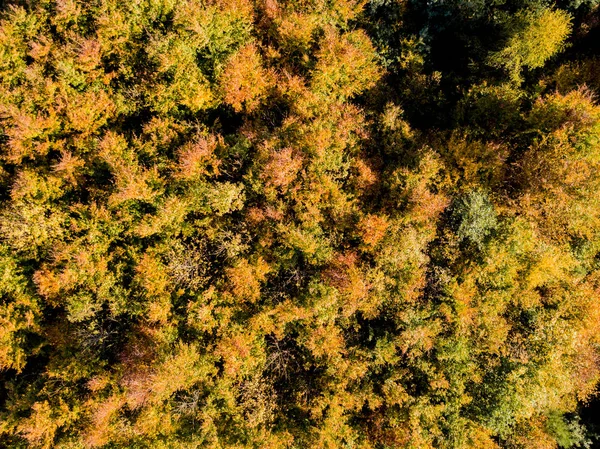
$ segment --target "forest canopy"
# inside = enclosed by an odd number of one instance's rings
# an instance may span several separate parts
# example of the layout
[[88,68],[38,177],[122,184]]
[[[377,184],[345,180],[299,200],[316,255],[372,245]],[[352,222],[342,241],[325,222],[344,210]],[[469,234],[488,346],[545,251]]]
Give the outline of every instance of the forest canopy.
[[600,431],[591,409],[600,379],[600,0],[7,0],[0,3],[0,447],[11,449],[251,449],[531,449],[592,448]]

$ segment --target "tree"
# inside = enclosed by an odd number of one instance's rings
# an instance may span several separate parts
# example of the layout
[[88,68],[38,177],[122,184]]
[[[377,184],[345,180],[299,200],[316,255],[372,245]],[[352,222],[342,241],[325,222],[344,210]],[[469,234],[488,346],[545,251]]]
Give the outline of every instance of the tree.
[[571,31],[571,19],[567,12],[560,10],[543,9],[538,11],[521,11],[514,20],[511,35],[504,48],[490,55],[489,61],[493,66],[500,67],[506,70],[513,81],[517,82],[521,80],[521,73],[524,68],[531,69],[542,67],[548,59],[564,48],[565,42]]

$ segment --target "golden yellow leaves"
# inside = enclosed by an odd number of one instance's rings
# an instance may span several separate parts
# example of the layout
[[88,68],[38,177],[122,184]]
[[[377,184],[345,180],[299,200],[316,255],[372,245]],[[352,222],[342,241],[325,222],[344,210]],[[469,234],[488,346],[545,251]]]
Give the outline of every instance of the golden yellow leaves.
[[[13,186],[10,202],[36,203],[2,224],[17,253],[38,246],[47,250],[31,270],[40,302],[62,311],[59,325],[43,329],[53,364],[45,372],[49,392],[82,409],[78,426],[63,433],[60,399],[48,405],[35,405],[19,430],[32,446],[152,445],[156,447],[192,447],[202,437],[204,445],[240,445],[221,422],[232,420],[255,446],[279,448],[293,440],[286,431],[276,436],[270,430],[270,379],[260,377],[266,366],[265,342],[269,333],[283,339],[297,320],[326,320],[306,331],[304,353],[324,359],[334,352],[338,362],[330,371],[340,368],[356,383],[367,367],[345,359],[345,334],[335,321],[338,316],[348,321],[357,310],[373,314],[376,307],[366,301],[370,281],[360,260],[341,262],[339,289],[313,308],[296,304],[305,274],[294,272],[289,291],[273,292],[265,288],[283,267],[267,246],[282,247],[295,259],[305,258],[313,271],[330,260],[336,244],[325,220],[350,223],[355,205],[344,184],[368,125],[359,107],[339,102],[371,85],[373,51],[364,32],[342,33],[363,5],[354,1],[282,3],[282,15],[272,36],[287,43],[267,43],[254,29],[256,3],[247,0],[118,2],[110,0],[91,10],[85,2],[66,0],[57,4],[57,36],[33,39],[15,50],[26,57],[23,79],[38,81],[12,93],[5,116],[9,161],[33,167],[6,175]],[[34,304],[13,301],[0,315],[4,328],[0,340],[12,345],[16,331],[36,330]],[[358,407],[360,401],[347,392],[320,401],[318,413],[326,417],[322,441],[340,442],[333,424],[345,420],[345,407]],[[283,127],[263,120],[273,98],[292,116]],[[299,71],[279,49],[294,47],[308,52]],[[332,76],[333,101],[312,76],[322,72]],[[189,425],[201,427],[199,439],[188,444]],[[17,369],[24,364],[24,354],[6,354]],[[223,122],[233,109],[244,125]],[[365,169],[365,183],[377,178],[375,167]],[[366,245],[375,246],[381,237],[376,233],[365,238]],[[104,330],[104,322],[124,324],[123,328]],[[85,355],[65,360],[63,349]],[[140,327],[155,335],[142,342]],[[88,386],[71,394],[74,382]],[[25,92],[36,100],[18,103]],[[265,137],[263,127],[273,128],[273,136]],[[265,242],[265,254],[252,252]],[[246,196],[254,209],[244,211]],[[256,200],[270,190],[269,201]],[[251,225],[258,224],[269,229],[263,233]],[[54,382],[69,386],[53,391]],[[321,43],[322,27],[330,29]],[[1,84],[13,82],[9,72]]]
[[348,27],[348,23],[356,18],[362,11],[366,2],[365,0],[337,0],[333,2],[305,0],[292,2],[277,0],[262,0],[259,4],[266,17],[276,25],[282,47],[287,51],[299,51],[303,52],[307,50],[312,39],[323,27],[334,24],[344,29]]
[[112,132],[108,132],[104,137],[100,144],[100,155],[105,162],[109,165],[115,177],[116,191],[112,194],[109,202],[115,205],[128,200],[134,200],[151,201],[156,194],[153,186],[160,185],[159,177],[157,171],[152,169],[149,170],[141,167],[137,160],[136,154],[127,141],[121,136]]
[[193,0],[176,2],[174,21],[177,25],[182,27],[189,32],[193,42],[196,46],[200,47],[209,45],[213,47],[225,46],[235,42],[242,42],[248,39],[253,16],[253,6],[250,0],[211,0],[207,1]]
[[334,100],[344,100],[352,97],[375,85],[381,73],[376,61],[376,54],[369,38],[363,31],[354,31],[341,35],[332,29],[327,29],[324,37],[321,42],[321,47],[317,55],[317,63],[312,75],[312,89],[325,99]]
[[50,245],[65,231],[62,227],[66,224],[67,214],[59,209],[50,205],[47,201],[53,201],[60,196],[61,184],[58,178],[51,176],[41,176],[33,171],[23,170],[15,181],[11,194],[13,201],[13,207],[6,209],[0,216],[0,231],[6,239],[10,239],[12,249],[18,252],[26,252],[33,253],[49,249]]
[[277,30],[281,39],[281,46],[288,51],[300,51],[306,54],[314,37],[314,33],[318,30],[320,23],[320,18],[315,14],[308,14],[294,11],[282,16],[278,21],[278,26]]
[[600,232],[600,217],[597,200],[594,194],[600,186],[600,178],[597,174],[600,166],[600,153],[597,148],[600,137],[600,108],[594,104],[586,90],[582,89],[565,95],[555,94],[539,100],[531,111],[528,121],[541,135],[526,152],[520,162],[521,174],[524,191],[520,201],[524,211],[540,224],[546,233],[557,239],[566,239],[568,235],[590,238]]
[[222,326],[226,326],[230,321],[231,309],[224,307],[218,307],[214,304],[218,302],[218,294],[214,286],[210,286],[209,288],[199,295],[196,300],[189,302],[187,308],[187,323],[191,329],[201,332],[212,332]]
[[327,239],[321,230],[316,226],[299,227],[289,223],[279,223],[278,230],[283,238],[284,243],[287,247],[295,249],[302,252],[303,256],[311,263],[317,264],[329,261],[332,255],[332,249]]
[[[23,346],[25,342],[25,332],[36,331],[38,328],[37,320],[39,312],[37,301],[33,298],[21,292],[11,292],[7,295],[5,290],[2,295],[10,296],[12,301],[0,305],[0,372],[10,368],[20,372],[25,366],[28,354]],[[4,275],[11,273],[7,270]]]
[[186,199],[175,196],[163,197],[159,203],[155,214],[146,216],[134,230],[135,234],[145,237],[162,233],[176,232],[182,224],[189,211],[189,203]]
[[[500,449],[500,446],[494,440],[492,435],[490,431],[483,426],[474,426],[468,430],[470,431],[465,435],[471,449]],[[536,445],[536,449],[542,449],[542,448]]]
[[226,270],[231,292],[236,300],[243,302],[256,302],[260,297],[260,292],[261,284],[265,279],[270,270],[269,265],[260,257],[252,263],[245,259],[240,260],[235,266]]
[[506,168],[505,163],[509,153],[509,148],[503,144],[481,142],[474,140],[470,140],[465,136],[455,134],[450,137],[445,148],[440,150],[446,161],[444,173],[445,181],[450,185],[458,186],[463,189],[473,188],[480,185],[496,186],[503,181]]
[[524,449],[555,449],[557,445],[555,438],[548,433],[547,418],[546,416],[537,416],[532,419],[523,420],[523,421],[519,423],[519,431],[514,433],[510,439],[511,443],[515,444]]
[[225,103],[229,104],[238,112],[244,111],[251,112],[255,110],[263,100],[265,100],[273,84],[274,78],[272,73],[262,67],[261,58],[257,48],[254,44],[248,44],[243,47],[230,58],[220,79],[220,84],[223,91]]
[[345,343],[344,339],[336,326],[330,325],[328,326],[318,326],[310,331],[304,344],[311,352],[314,356],[319,358],[336,357],[339,353],[344,351]]
[[70,424],[77,416],[77,412],[69,408],[68,404],[60,400],[58,404],[51,404],[47,401],[39,402],[34,403],[32,407],[32,415],[20,425],[19,430],[28,442],[34,447],[38,447],[42,449],[52,449],[55,435],[64,426]]
[[199,347],[195,344],[187,344],[179,343],[175,349],[173,355],[166,359],[157,369],[150,384],[151,387],[149,400],[154,403],[165,400],[177,391],[187,389],[197,383],[209,381],[208,380],[216,374],[216,369],[211,362],[209,357],[203,356]]
[[600,62],[598,56],[592,56],[591,58],[571,62],[561,65],[552,76],[552,81],[556,82],[556,88],[560,93],[565,94],[578,88],[583,85],[586,85],[590,88],[597,91],[600,89],[600,74],[597,69]]
[[504,48],[490,56],[489,61],[492,65],[505,68],[516,83],[522,81],[521,72],[524,67],[531,68],[541,67],[552,56],[563,49],[572,27],[570,15],[565,11],[558,9],[542,9],[538,11],[528,11],[524,9],[517,15],[516,30]]
[[117,110],[113,101],[107,92],[101,90],[96,92],[90,91],[80,95],[71,95],[66,97],[61,105],[65,112],[70,128],[85,135],[89,135],[97,131],[100,127],[104,126]]
[[154,41],[148,50],[152,58],[156,60],[158,65],[155,83],[149,83],[143,88],[148,90],[148,94],[152,101],[153,108],[159,113],[164,114],[176,112],[180,106],[186,107],[192,112],[197,112],[215,105],[216,100],[209,81],[206,76],[196,62],[196,55],[197,51],[194,45],[176,36],[168,36],[168,37]]
[[142,258],[136,268],[137,274],[136,278],[141,287],[145,290],[148,300],[147,318],[151,322],[167,323],[171,309],[171,292],[172,288],[166,268],[158,258],[147,252]]

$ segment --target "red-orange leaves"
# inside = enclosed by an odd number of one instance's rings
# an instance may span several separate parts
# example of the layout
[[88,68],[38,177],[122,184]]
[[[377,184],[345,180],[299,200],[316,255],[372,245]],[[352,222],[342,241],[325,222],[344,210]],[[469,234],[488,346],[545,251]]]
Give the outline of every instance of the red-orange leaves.
[[359,221],[359,233],[364,244],[369,248],[374,248],[381,240],[384,237],[388,227],[388,222],[386,217],[372,214],[368,214]]
[[102,57],[101,47],[100,43],[96,40],[86,39],[81,44],[79,51],[78,57],[78,61],[81,65],[84,70],[91,70],[97,67],[101,62],[101,55]]
[[268,94],[268,90],[272,83],[272,74],[262,67],[261,58],[257,48],[254,44],[247,44],[230,58],[220,80],[225,102],[234,108],[238,112],[244,111],[249,112],[254,111]]
[[364,193],[374,188],[380,180],[378,173],[372,165],[367,161],[358,157],[353,160],[353,169],[354,175],[351,179],[358,193]]
[[4,125],[4,133],[7,139],[5,154],[3,158],[12,163],[20,163],[23,158],[37,156],[42,156],[46,155],[52,146],[48,137],[60,129],[60,121],[53,111],[47,115],[41,112],[33,113],[29,113],[21,110],[13,105],[4,105],[0,104],[0,113],[3,117]]
[[73,185],[77,185],[77,175],[85,165],[85,161],[77,156],[68,151],[62,152],[61,158],[58,163],[54,167],[54,171],[58,173],[66,180]]
[[195,141],[187,144],[180,150],[178,159],[179,161],[178,176],[186,180],[191,180],[203,176],[219,173],[220,160],[216,158],[214,152],[217,147],[223,140],[220,136],[210,135],[206,137],[202,136]]
[[41,402],[35,402],[31,408],[31,416],[19,424],[19,432],[28,442],[33,447],[45,449],[50,449],[54,446],[53,442],[56,435],[60,430],[68,426],[76,417],[77,413],[69,408],[69,406],[61,399],[56,403],[50,404],[48,400]]
[[250,333],[239,328],[229,336],[222,339],[215,350],[215,355],[222,357],[224,361],[224,369],[227,376],[231,378],[236,376],[242,374],[254,365],[260,362],[260,360],[252,356],[255,348],[254,336],[250,335]]
[[37,287],[39,294],[45,297],[53,296],[57,294],[60,290],[60,286],[58,280],[53,272],[45,268],[39,270],[34,273],[33,279]]
[[91,418],[91,424],[85,435],[85,446],[92,448],[102,446],[119,437],[115,431],[116,428],[123,433],[125,423],[123,419],[119,417],[120,411],[125,404],[125,400],[120,394],[113,394],[104,401],[94,404],[94,409]]
[[275,188],[284,191],[286,187],[295,180],[299,171],[302,167],[302,157],[291,148],[283,148],[285,149],[271,151],[269,158],[262,172],[261,176],[264,181],[266,186]]
[[369,300],[370,286],[364,270],[360,268],[356,253],[340,254],[335,259],[329,269],[325,271],[324,278],[341,293],[344,299],[344,304],[342,314],[348,316],[354,314],[357,310],[361,310],[365,315],[373,315],[376,309],[376,304]]

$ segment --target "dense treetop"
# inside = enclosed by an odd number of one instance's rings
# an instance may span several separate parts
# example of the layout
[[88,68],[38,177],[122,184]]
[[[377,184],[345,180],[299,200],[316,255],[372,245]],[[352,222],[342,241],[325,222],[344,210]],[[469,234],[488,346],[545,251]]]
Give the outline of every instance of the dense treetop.
[[0,2],[0,447],[11,449],[168,448],[255,449],[541,449],[591,447],[595,428],[578,416],[600,381],[600,11],[598,0],[11,0]]

